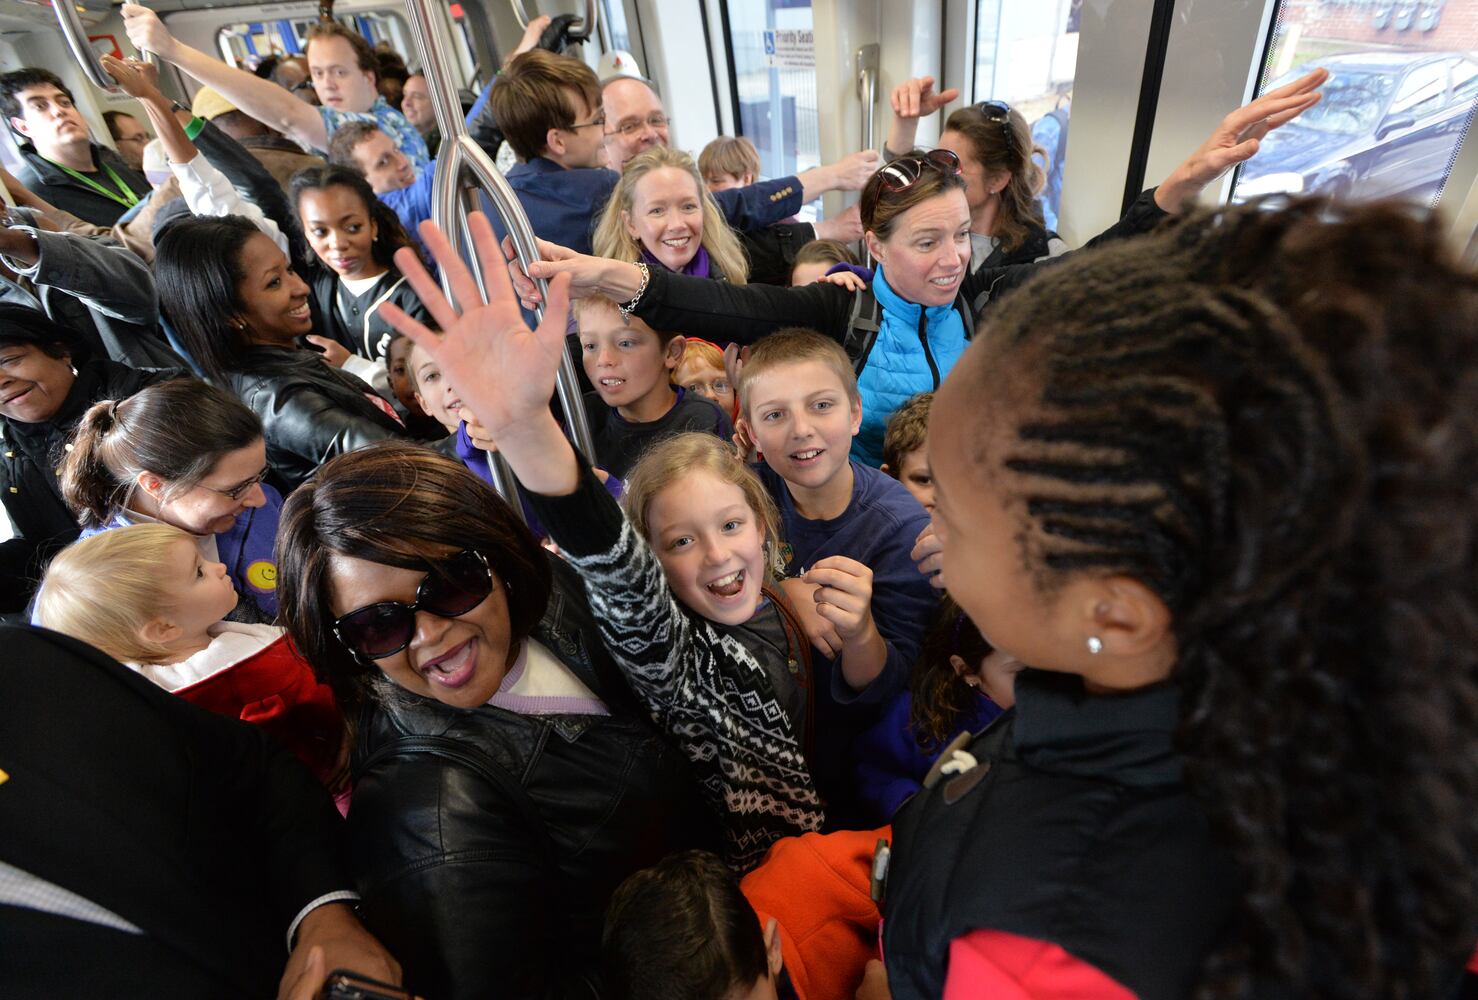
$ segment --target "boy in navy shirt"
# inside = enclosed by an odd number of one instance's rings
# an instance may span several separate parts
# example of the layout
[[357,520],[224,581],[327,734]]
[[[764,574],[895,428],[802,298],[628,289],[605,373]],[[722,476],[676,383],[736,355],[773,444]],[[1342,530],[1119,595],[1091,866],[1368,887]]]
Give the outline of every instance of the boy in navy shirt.
[[881,705],[904,688],[938,598],[909,555],[915,540],[930,519],[918,501],[895,479],[849,459],[850,443],[860,426],[862,411],[854,370],[840,344],[813,331],[787,328],[759,340],[738,376],[742,418],[766,462],[758,471],[780,510],[791,577],[783,585],[815,647],[816,735],[812,773],[826,801],[830,824],[845,828],[855,810],[849,754],[853,738],[877,719]]
[[685,338],[679,334],[658,333],[635,317],[624,317],[615,303],[606,297],[598,296],[576,300],[574,309],[584,370],[605,408],[590,407],[597,465],[623,481],[642,453],[654,442],[689,430],[712,433],[727,441],[733,436],[729,418],[714,402],[674,386],[669,378],[684,354]]

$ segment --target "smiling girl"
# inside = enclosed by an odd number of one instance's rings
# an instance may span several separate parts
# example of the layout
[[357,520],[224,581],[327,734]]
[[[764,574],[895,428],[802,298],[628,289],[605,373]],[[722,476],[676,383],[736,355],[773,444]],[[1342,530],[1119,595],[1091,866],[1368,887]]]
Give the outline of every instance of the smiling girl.
[[750,270],[742,247],[704,184],[692,158],[682,151],[658,145],[628,161],[594,233],[593,244],[596,255],[624,261],[641,262],[686,275],[726,280],[733,284],[745,284]]

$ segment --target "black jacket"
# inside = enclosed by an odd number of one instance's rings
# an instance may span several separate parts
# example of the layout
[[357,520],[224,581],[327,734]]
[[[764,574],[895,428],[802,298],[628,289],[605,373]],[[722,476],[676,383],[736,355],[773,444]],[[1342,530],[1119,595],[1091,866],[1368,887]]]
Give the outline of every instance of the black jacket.
[[[609,706],[611,717],[521,715],[491,706],[462,711],[396,689],[361,722],[355,756],[356,783],[349,821],[351,858],[367,924],[403,964],[407,988],[436,999],[592,996],[604,912],[611,893],[626,876],[676,849],[696,846],[701,808],[682,754],[659,737],[633,703],[602,644],[574,571],[553,558],[555,588],[535,636]],[[415,743],[428,736],[441,746]]]
[[0,785],[0,861],[82,896],[142,930],[136,935],[34,908],[0,904],[0,995],[10,1000],[74,997],[146,998],[191,997],[249,1000],[273,996],[286,961],[289,924],[310,901],[351,886],[342,857],[342,825],[329,797],[300,763],[253,725],[215,715],[158,687],[83,643],[42,629],[0,628],[7,669],[0,671],[0,759],[7,777]]
[[[112,227],[128,209],[125,205],[94,190],[39,154],[31,144],[20,145],[20,152],[25,164],[17,177],[25,187],[54,206],[95,225]],[[139,199],[149,196],[152,189],[144,175],[128,167],[113,149],[92,143],[95,166],[108,165]],[[103,187],[112,188],[112,181],[105,171],[100,170],[92,176]]]
[[226,374],[223,384],[261,419],[274,483],[285,493],[297,487],[328,459],[378,441],[407,436],[403,427],[369,399],[372,389],[357,378],[327,365],[318,354],[307,350],[260,346],[246,350],[241,367]]
[[101,399],[123,399],[152,384],[185,374],[178,369],[139,370],[102,358],[80,364],[73,386],[50,422],[29,425],[0,417],[0,497],[12,524],[14,537],[0,544],[0,570],[6,582],[0,586],[0,611],[15,611],[25,604],[34,590],[45,562],[60,548],[79,537],[79,526],[62,498],[56,473],[66,441],[88,407]]
[[[778,288],[763,284],[735,285],[677,274],[651,267],[648,285],[633,313],[657,330],[695,331],[712,340],[749,344],[782,327],[805,326],[841,342],[846,338],[855,294],[839,286],[823,282],[796,288]],[[993,298],[1021,284],[1040,268],[1071,256],[1065,255],[1050,260],[981,268],[964,276],[959,299],[979,313]],[[1089,242],[1087,246],[1148,231],[1167,216],[1154,202],[1152,190],[1142,193],[1119,222]],[[966,323],[967,332],[973,333],[974,322]]]
[[[382,362],[395,329],[375,308],[382,302],[394,304],[418,320],[428,323],[432,322],[419,297],[404,277],[394,270],[387,271],[360,299],[351,296],[335,272],[315,259],[311,266],[311,288],[316,311],[317,332],[336,341],[360,357]],[[341,300],[345,308],[339,309]]]

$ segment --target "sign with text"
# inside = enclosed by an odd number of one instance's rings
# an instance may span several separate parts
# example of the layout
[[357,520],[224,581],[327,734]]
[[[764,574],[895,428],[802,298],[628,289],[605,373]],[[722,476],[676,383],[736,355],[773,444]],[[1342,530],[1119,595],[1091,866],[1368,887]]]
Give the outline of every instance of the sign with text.
[[812,30],[777,29],[763,31],[765,54],[768,66],[777,69],[815,70],[814,34]]

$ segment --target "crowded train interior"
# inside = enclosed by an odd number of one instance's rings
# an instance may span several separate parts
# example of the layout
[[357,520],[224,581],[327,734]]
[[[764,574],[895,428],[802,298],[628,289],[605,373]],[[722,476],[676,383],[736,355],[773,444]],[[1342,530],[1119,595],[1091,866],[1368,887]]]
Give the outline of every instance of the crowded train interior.
[[1478,1000],[1478,138],[1477,0],[3,0],[0,6],[0,998],[431,1000]]

